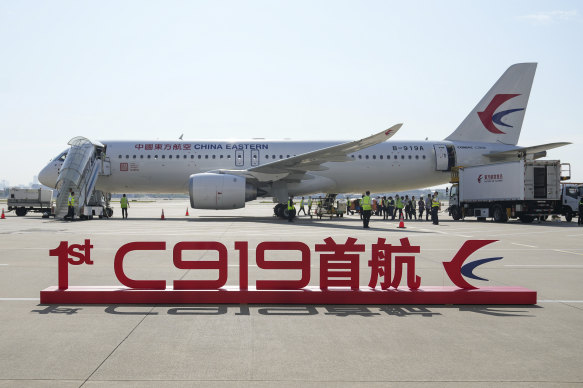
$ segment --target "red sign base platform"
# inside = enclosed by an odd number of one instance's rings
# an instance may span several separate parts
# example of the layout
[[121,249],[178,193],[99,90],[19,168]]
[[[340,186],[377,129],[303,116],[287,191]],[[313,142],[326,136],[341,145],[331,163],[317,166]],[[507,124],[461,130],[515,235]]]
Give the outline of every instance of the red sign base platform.
[[362,287],[358,290],[344,289],[334,289],[322,290],[317,287],[308,287],[298,290],[257,290],[251,286],[248,290],[241,290],[237,287],[225,287],[214,290],[175,290],[169,288],[165,290],[145,290],[114,286],[72,286],[65,290],[60,290],[55,285],[40,292],[40,304],[336,304],[379,305],[390,304],[399,305],[414,304],[433,305],[454,304],[477,305],[491,304],[502,305],[526,305],[537,304],[537,292],[521,287],[485,287],[471,290],[461,289],[457,287],[429,286],[413,290],[405,287],[385,290]]

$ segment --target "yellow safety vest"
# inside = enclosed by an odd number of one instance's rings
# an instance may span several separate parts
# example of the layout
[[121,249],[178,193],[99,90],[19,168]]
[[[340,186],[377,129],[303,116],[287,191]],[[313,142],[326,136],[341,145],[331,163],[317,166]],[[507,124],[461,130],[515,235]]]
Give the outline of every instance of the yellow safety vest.
[[127,208],[128,204],[128,200],[127,197],[122,197],[120,200],[121,208]]
[[300,203],[300,207],[303,207],[304,205],[304,199],[301,199]]
[[432,207],[438,207],[440,206],[440,202],[439,202],[438,198],[434,198],[433,200],[432,198]]
[[68,201],[68,206],[74,206],[75,202],[75,200],[74,196],[70,195],[69,194]]
[[311,207],[312,205],[312,200],[310,197],[308,200],[308,206]]
[[293,210],[294,208],[294,207],[291,200],[288,200],[288,210]]
[[397,198],[396,205],[397,209],[403,209],[404,206],[403,203],[400,198],[398,200]]
[[370,196],[367,196],[363,197],[362,205],[362,209],[365,210],[371,210],[372,208],[371,204],[371,200]]

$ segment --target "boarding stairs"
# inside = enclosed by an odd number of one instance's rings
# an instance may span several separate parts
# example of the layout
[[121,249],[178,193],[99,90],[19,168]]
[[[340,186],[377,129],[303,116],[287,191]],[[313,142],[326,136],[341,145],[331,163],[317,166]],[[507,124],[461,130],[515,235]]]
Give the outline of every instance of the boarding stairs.
[[100,143],[91,141],[83,137],[75,137],[68,143],[71,147],[60,170],[59,176],[57,182],[58,195],[56,200],[55,213],[55,218],[64,218],[68,212],[68,198],[71,191],[75,192],[75,216],[83,215],[83,208],[88,205],[91,201],[95,201],[96,193],[94,190],[99,175],[103,170],[104,146]]

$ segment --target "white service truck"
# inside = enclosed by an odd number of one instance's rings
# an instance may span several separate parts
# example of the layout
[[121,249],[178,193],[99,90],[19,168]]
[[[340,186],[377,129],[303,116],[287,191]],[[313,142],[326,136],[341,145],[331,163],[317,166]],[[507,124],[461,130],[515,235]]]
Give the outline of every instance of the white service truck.
[[[467,217],[476,217],[481,220],[491,217],[497,222],[505,222],[510,218],[518,218],[523,222],[528,223],[537,218],[544,221],[548,216],[561,214],[561,163],[557,160],[523,160],[514,162],[508,162],[459,168],[457,183],[452,186],[449,198],[449,213],[455,221]],[[452,182],[456,181],[455,177]]]
[[7,203],[8,212],[14,210],[17,216],[24,216],[29,212],[37,212],[51,214],[53,212],[52,207],[53,191],[46,189],[32,189],[10,188]]

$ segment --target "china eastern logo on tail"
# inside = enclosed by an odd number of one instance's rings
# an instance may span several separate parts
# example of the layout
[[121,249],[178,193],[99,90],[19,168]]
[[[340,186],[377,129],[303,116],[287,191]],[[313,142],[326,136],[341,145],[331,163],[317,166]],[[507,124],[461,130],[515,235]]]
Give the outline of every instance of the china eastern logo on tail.
[[483,125],[490,132],[496,134],[506,134],[498,129],[494,124],[511,128],[513,127],[501,121],[503,117],[511,113],[524,110],[524,108],[512,109],[495,113],[498,108],[504,103],[509,100],[520,95],[521,94],[496,94],[484,111],[477,113]]

